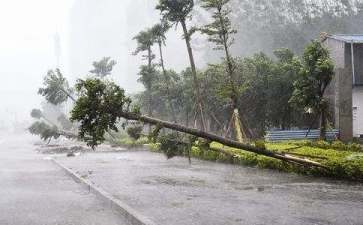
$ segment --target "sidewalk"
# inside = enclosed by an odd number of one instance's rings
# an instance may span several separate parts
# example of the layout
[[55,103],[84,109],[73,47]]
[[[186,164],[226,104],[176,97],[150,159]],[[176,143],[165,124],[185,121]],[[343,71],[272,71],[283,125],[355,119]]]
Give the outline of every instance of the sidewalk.
[[121,216],[115,212],[111,210],[109,205],[94,195],[70,178],[66,173],[52,162],[43,158],[46,156],[35,153],[31,137],[27,136],[10,137],[0,136],[0,224],[3,225],[122,225],[127,224]]

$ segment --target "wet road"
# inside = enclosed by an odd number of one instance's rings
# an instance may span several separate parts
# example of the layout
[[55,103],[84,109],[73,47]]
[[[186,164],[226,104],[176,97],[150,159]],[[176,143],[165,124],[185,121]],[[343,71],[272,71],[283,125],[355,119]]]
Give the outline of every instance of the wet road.
[[316,225],[330,224],[339,225],[363,225],[363,188],[362,184],[339,182],[271,171],[193,160],[191,167],[185,158],[177,158],[167,161],[163,155],[144,151],[128,151],[121,153],[88,153],[75,158],[60,157],[59,161],[76,171],[85,178],[89,179],[117,198],[123,201],[145,215],[158,224],[165,225],[233,225],[238,224],[255,225],[259,224]]
[[33,140],[28,136],[8,137],[10,136],[0,135],[0,225],[110,225],[122,225],[126,224],[123,219],[116,213],[110,210],[108,205],[86,190],[76,183],[52,162],[48,160],[44,160],[44,155],[37,154],[34,150]]

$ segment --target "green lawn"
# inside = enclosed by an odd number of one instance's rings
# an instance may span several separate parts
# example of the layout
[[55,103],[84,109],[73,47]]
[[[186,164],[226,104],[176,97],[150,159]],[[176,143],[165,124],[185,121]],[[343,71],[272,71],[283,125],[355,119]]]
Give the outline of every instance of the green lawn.
[[[236,156],[232,158],[225,155],[225,154],[206,149],[201,150],[199,147],[192,147],[191,153],[192,157],[204,160],[237,164],[247,166],[256,166],[262,168],[273,169],[286,172],[293,172],[301,174],[336,178],[350,180],[363,181],[363,151],[360,145],[356,144],[351,144],[347,145],[340,142],[335,142],[331,143],[325,142],[295,141],[274,143],[259,143],[265,146],[268,150],[287,153],[297,157],[307,158],[325,165],[329,169],[313,168],[296,165],[279,160],[263,156],[237,149],[226,147],[218,143],[211,143],[210,148],[224,148],[224,150],[234,153]],[[144,137],[136,141],[130,139],[126,134],[112,141],[112,144],[136,147],[149,143],[148,138]],[[150,144],[152,151],[158,151],[158,144]]]
[[[331,144],[324,142],[315,142],[300,141],[298,142],[269,143],[265,143],[266,148],[273,151],[289,153],[297,156],[306,158],[320,163],[326,166],[329,169],[312,168],[291,164],[275,159],[231,148],[225,147],[223,149],[232,152],[236,155],[233,159],[215,151],[202,151],[197,147],[193,147],[192,152],[192,156],[201,159],[214,161],[229,162],[242,165],[255,166],[262,168],[274,169],[287,172],[293,172],[310,175],[330,177],[353,180],[363,181],[363,152],[358,144],[347,145],[337,142]],[[212,143],[210,147],[217,148],[223,148],[222,144]]]

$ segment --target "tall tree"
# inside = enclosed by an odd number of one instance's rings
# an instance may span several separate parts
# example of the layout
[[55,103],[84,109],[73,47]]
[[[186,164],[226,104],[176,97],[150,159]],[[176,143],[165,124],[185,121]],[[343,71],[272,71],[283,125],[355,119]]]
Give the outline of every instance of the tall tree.
[[327,120],[328,112],[328,100],[324,96],[325,92],[333,77],[334,73],[334,66],[330,57],[329,52],[319,41],[312,41],[305,49],[303,57],[303,69],[301,70],[299,79],[295,83],[295,89],[290,102],[298,107],[310,108],[320,115],[320,138],[324,140],[326,139]]
[[93,62],[93,66],[94,68],[89,72],[101,78],[103,78],[111,74],[113,67],[118,63],[114,60],[110,60],[112,59],[109,57],[105,57],[98,61]]
[[284,48],[273,51],[277,60],[274,64],[272,71],[268,77],[268,99],[267,103],[268,125],[272,127],[277,127],[283,129],[283,130],[291,128],[292,126],[296,126],[301,127],[306,122],[304,119],[304,113],[297,110],[288,103],[290,99],[294,90],[294,83],[297,79],[302,66],[301,61],[291,50]]
[[[137,48],[133,54],[136,55],[143,52],[147,51],[147,55],[142,55],[143,59],[148,61],[146,62],[148,62],[147,66],[141,66],[139,75],[142,77],[139,79],[144,85],[146,89],[148,97],[148,115],[152,117],[152,99],[153,101],[152,94],[152,84],[154,77],[155,79],[156,72],[155,67],[152,62],[155,57],[155,56],[152,51],[152,46],[153,46],[155,42],[155,38],[151,30],[152,29],[146,29],[148,30],[142,31],[136,36],[132,39],[136,40],[138,45]],[[150,125],[149,130],[151,133],[151,127]]]
[[231,12],[230,8],[228,6],[229,0],[201,0],[202,5],[201,6],[212,13],[212,17],[213,21],[209,24],[201,28],[201,32],[209,36],[208,40],[216,45],[215,50],[220,50],[224,51],[225,57],[226,71],[229,77],[228,81],[229,97],[231,98],[233,111],[232,114],[232,124],[234,128],[238,141],[242,142],[247,135],[251,138],[251,135],[245,121],[242,124],[240,118],[242,118],[238,108],[238,95],[239,95],[235,79],[235,63],[233,58],[230,53],[230,47],[234,42],[233,34],[238,33],[232,26],[231,21],[229,17]]
[[180,23],[182,27],[185,40],[189,57],[190,64],[193,76],[194,82],[194,86],[196,98],[196,102],[197,112],[199,111],[199,115],[201,120],[202,129],[206,131],[206,126],[204,114],[203,103],[199,81],[197,75],[196,67],[193,52],[191,45],[191,37],[195,30],[194,29],[188,30],[186,22],[191,18],[191,13],[193,9],[194,5],[194,0],[159,0],[159,4],[156,7],[156,9],[160,10],[162,17],[167,21],[171,22],[172,24],[176,24]]
[[161,66],[165,84],[165,88],[167,93],[167,98],[170,109],[172,115],[171,115],[174,122],[177,122],[176,114],[172,99],[170,88],[171,88],[171,81],[166,69],[165,66],[163,54],[163,46],[165,46],[166,37],[166,33],[169,29],[170,27],[168,23],[164,21],[161,21],[161,22],[155,25],[151,28],[151,31],[157,44],[158,44],[159,50],[160,62],[160,66]]

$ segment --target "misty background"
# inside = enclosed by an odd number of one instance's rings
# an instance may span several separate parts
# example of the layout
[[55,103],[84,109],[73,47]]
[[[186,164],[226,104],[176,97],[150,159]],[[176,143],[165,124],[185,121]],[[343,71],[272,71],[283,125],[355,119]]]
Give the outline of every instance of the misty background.
[[[136,93],[144,88],[137,81],[141,57],[131,56],[137,45],[132,39],[139,31],[158,23],[160,17],[158,11],[154,10],[157,0],[35,0],[0,0],[0,72],[1,79],[0,86],[0,129],[9,127],[9,125],[26,123],[30,118],[30,110],[41,105],[41,98],[36,94],[48,70],[58,67],[72,83],[78,78],[87,76],[93,62],[109,56],[118,62],[112,74],[114,80],[130,94]],[[325,31],[331,33],[362,33],[362,0],[342,0],[338,1],[328,0],[234,0],[233,24],[237,29],[236,42],[232,49],[235,56],[249,56],[261,51],[271,55],[273,50],[280,47],[287,47],[300,54],[305,44],[312,39],[318,37],[320,32]],[[180,27],[176,27],[169,32],[164,55],[168,60],[166,66],[179,72],[188,66],[188,58]],[[193,37],[193,45],[198,69],[206,67],[206,62],[213,62],[219,60],[219,55],[215,53],[202,36],[198,35]],[[192,25],[202,25],[208,18],[197,6],[193,16]]]

